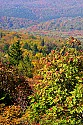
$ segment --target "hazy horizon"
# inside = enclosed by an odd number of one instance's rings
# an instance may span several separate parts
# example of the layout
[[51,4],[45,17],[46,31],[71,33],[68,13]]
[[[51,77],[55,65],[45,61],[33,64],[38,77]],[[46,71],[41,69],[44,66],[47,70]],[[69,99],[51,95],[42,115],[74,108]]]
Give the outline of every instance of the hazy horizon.
[[79,0],[18,0],[20,1],[14,0],[0,0],[0,17],[3,16],[14,17],[31,19],[32,20],[38,20],[42,21],[40,20],[47,21],[45,20],[55,19],[61,17],[75,17],[79,16],[83,17],[83,3],[82,3],[83,1],[81,0],[77,1]]

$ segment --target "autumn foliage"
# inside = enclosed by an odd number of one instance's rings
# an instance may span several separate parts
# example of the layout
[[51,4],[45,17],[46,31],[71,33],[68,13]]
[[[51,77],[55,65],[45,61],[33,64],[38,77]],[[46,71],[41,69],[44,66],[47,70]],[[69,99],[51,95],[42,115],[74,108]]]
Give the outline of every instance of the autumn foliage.
[[[66,42],[66,40],[62,42],[60,47],[56,47],[57,42],[51,44],[51,43],[46,41],[46,38],[45,40],[38,37],[33,36],[28,36],[24,34],[17,34],[12,32],[8,34],[4,32],[1,39],[1,44],[0,49],[1,47],[0,56],[0,124],[3,125],[38,125],[82,125],[83,121],[83,66],[83,50],[80,41],[72,37],[70,37]],[[5,49],[8,51],[4,51],[2,47],[6,44],[4,43],[3,42],[5,38],[5,40],[7,39],[6,43],[9,46]],[[8,39],[12,42],[10,43],[9,41],[8,43]],[[23,39],[23,35],[24,37],[26,39]],[[14,60],[14,65],[13,63]]]

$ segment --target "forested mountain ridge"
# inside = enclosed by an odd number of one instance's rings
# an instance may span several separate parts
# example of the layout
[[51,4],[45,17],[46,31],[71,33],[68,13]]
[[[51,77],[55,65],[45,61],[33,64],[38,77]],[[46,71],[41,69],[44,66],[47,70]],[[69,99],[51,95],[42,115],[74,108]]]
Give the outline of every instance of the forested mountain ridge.
[[18,2],[15,0],[11,1],[13,0],[7,0],[9,1],[5,0],[1,0],[0,3],[0,16],[7,16],[20,18],[23,17],[21,18],[26,18],[34,20],[45,21],[58,18],[61,17],[75,17],[79,16],[83,17],[83,6],[82,2],[83,2],[82,0],[56,0],[58,1],[54,0],[50,1],[51,0],[34,0],[36,1],[30,0],[19,0]]
[[[15,0],[8,0],[10,1],[5,0],[1,0],[0,3],[0,27],[1,29],[12,30],[23,30],[26,32],[31,32],[42,35],[54,36],[65,37],[72,36],[72,35],[82,39],[83,29],[83,7],[82,0],[56,0],[44,0],[19,0],[18,2]],[[64,35],[61,35],[62,34]]]
[[55,37],[62,38],[60,37],[65,38],[66,38],[70,36],[73,36],[81,40],[82,42],[83,36],[82,38],[83,34],[83,18],[81,17],[72,18],[68,17],[67,19],[67,17],[55,19],[49,21],[43,22],[40,23],[40,22],[27,19],[23,18],[7,17],[0,17],[0,28],[3,29],[17,31],[26,32],[27,34],[27,32],[40,35],[43,36],[48,36],[53,37],[57,38]]
[[79,17],[73,18],[68,17],[70,18],[64,17],[60,17],[62,18],[59,18],[55,20],[54,19],[43,23],[43,22],[33,26],[33,30],[35,27],[35,30],[47,30],[47,31],[51,30],[55,31],[53,30],[62,31],[66,31],[79,30],[83,30],[83,18]]
[[35,21],[23,18],[7,17],[0,17],[0,28],[4,29],[8,29],[12,30],[13,28],[13,30],[18,29],[26,29],[31,31],[35,29],[36,30],[47,30],[47,31],[51,30],[55,31],[53,30],[62,31],[66,31],[79,30],[83,30],[83,18],[81,17],[69,18],[71,17],[66,18],[68,17],[63,17],[56,19],[55,19],[48,21],[39,23],[38,21]]
[[38,21],[34,21],[29,19],[21,18],[9,17],[3,16],[5,17],[0,17],[0,28],[3,29],[10,30],[14,30],[25,29],[31,26],[38,24]]

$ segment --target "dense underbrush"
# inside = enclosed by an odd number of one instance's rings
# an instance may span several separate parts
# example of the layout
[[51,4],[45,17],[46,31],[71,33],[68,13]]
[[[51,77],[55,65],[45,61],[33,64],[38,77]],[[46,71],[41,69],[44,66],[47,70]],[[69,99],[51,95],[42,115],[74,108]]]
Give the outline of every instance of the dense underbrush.
[[[9,60],[4,63],[4,61],[0,61],[0,124],[3,125],[34,125],[82,125],[83,123],[83,51],[81,48],[81,43],[77,40],[71,37],[71,39],[61,48],[55,50],[51,50],[51,52],[39,58],[33,58],[32,62],[31,63],[28,59],[24,59],[26,63],[22,62],[23,60],[19,61],[19,60],[16,61],[14,57],[15,55],[12,57],[12,53],[10,58],[7,57]],[[31,72],[32,74],[32,78],[27,78],[26,74],[24,73],[29,71],[28,70],[28,65],[26,66],[28,63],[33,65]],[[18,51],[19,52],[19,50],[15,48],[15,45],[13,49],[9,48],[12,50]],[[12,60],[12,59],[17,63],[13,65]],[[20,57],[19,53],[16,53],[17,58],[18,57]],[[25,72],[23,72],[22,71],[22,66],[24,66],[23,68]],[[30,71],[30,66],[29,69]]]

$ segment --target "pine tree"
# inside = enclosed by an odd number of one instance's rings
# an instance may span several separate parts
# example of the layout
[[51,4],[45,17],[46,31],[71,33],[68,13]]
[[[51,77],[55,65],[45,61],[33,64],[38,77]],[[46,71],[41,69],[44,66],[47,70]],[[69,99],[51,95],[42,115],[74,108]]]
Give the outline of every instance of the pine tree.
[[27,43],[25,43],[23,47],[24,49],[31,50],[30,45]]
[[22,60],[22,54],[20,42],[19,40],[11,46],[10,47],[8,52],[10,64],[14,65],[18,65],[20,60]]
[[33,54],[35,55],[38,51],[37,45],[35,44],[34,43],[33,50]]
[[19,63],[18,67],[20,74],[25,75],[23,76],[33,77],[32,72],[33,66],[31,62],[31,60],[30,60],[28,55],[27,55],[22,59],[24,60],[19,62],[21,63]]
[[41,46],[44,46],[44,38],[41,42]]
[[3,34],[4,33],[0,32],[0,38],[2,38]]
[[3,48],[4,52],[8,52],[9,46],[9,44],[5,44]]

